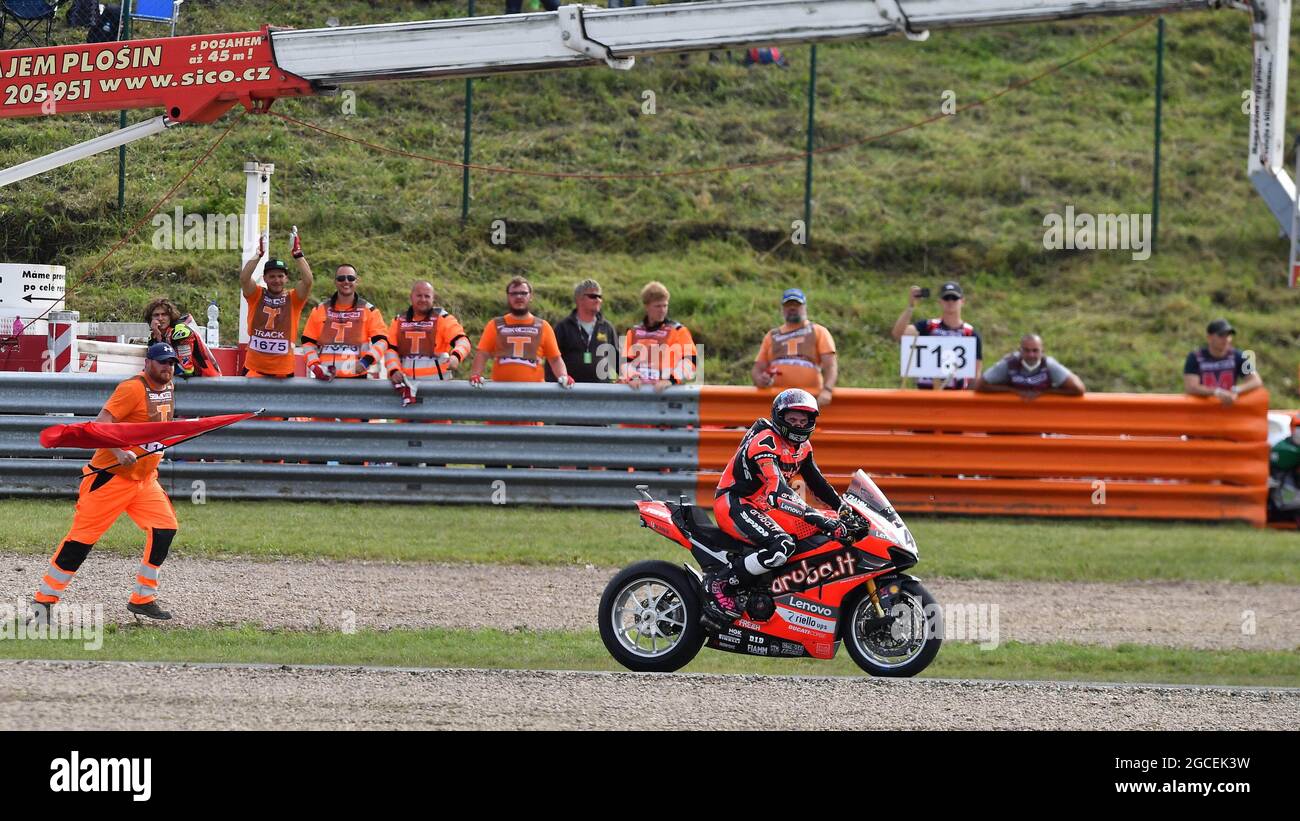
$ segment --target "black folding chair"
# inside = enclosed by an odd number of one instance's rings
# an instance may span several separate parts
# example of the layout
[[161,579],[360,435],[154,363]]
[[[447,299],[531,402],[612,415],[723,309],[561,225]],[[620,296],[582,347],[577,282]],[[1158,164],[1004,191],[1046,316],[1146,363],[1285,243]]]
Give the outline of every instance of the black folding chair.
[[[52,25],[56,12],[56,7],[44,0],[3,0],[0,10],[0,48],[7,49],[20,48],[27,42],[33,47],[42,47],[50,45],[52,34]],[[37,39],[43,25],[44,29],[43,41]]]

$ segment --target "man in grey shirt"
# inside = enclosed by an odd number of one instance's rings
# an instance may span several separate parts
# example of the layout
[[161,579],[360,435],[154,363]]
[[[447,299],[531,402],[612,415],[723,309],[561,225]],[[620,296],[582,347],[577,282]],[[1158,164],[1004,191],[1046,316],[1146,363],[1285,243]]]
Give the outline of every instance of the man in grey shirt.
[[1027,334],[1021,338],[1019,350],[1008,355],[976,379],[974,390],[986,392],[1014,392],[1027,400],[1033,400],[1045,392],[1079,397],[1085,393],[1085,386],[1079,378],[1052,357],[1044,355],[1041,337],[1035,334]]

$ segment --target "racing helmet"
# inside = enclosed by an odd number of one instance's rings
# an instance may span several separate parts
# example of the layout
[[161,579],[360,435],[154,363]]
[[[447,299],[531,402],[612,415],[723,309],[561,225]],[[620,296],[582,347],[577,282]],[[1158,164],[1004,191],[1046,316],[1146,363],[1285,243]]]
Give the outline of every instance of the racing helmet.
[[[819,411],[816,398],[810,393],[801,389],[791,388],[781,392],[774,399],[771,412],[771,423],[778,433],[788,441],[798,444],[808,440],[815,430]],[[794,426],[786,420],[785,413],[792,410],[803,411],[809,415],[808,424],[801,426]]]

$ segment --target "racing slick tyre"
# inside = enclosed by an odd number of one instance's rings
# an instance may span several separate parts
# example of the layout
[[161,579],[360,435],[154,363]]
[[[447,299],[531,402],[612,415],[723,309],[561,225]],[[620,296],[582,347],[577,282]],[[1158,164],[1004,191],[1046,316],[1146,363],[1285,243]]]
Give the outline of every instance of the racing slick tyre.
[[932,595],[917,581],[909,579],[881,581],[879,585],[897,584],[901,589],[887,615],[894,617],[888,621],[877,619],[869,596],[864,590],[849,607],[849,617],[843,628],[843,639],[847,650],[858,666],[871,675],[883,677],[911,677],[923,671],[934,659],[940,648],[944,631],[941,611]]
[[685,569],[663,561],[643,561],[620,571],[607,585],[600,601],[598,621],[601,638],[612,657],[627,669],[637,672],[673,672],[688,664],[697,654],[706,637],[700,621],[701,604],[698,581]]

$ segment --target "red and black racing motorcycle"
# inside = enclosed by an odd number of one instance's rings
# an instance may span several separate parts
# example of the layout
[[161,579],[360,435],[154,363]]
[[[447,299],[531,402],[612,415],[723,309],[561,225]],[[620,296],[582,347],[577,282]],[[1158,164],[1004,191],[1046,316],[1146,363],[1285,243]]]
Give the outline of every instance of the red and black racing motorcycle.
[[[703,574],[690,565],[648,560],[623,569],[607,585],[600,601],[599,630],[606,648],[621,665],[636,672],[672,672],[688,664],[705,644],[718,650],[772,657],[833,658],[842,641],[856,664],[874,676],[911,677],[925,669],[937,655],[943,636],[941,611],[930,592],[905,571],[917,563],[918,550],[910,531],[874,482],[859,469],[843,497],[846,506],[840,518],[850,531],[846,540],[832,540],[818,531],[802,537],[787,564],[761,577],[761,587],[742,591],[736,597],[742,616],[728,624],[714,625],[702,614]],[[694,505],[653,500],[644,485],[638,487],[644,499],[637,502],[642,524],[689,550],[705,572],[711,572],[755,547],[730,537],[713,523],[709,511]],[[796,537],[812,528],[786,530]]]

